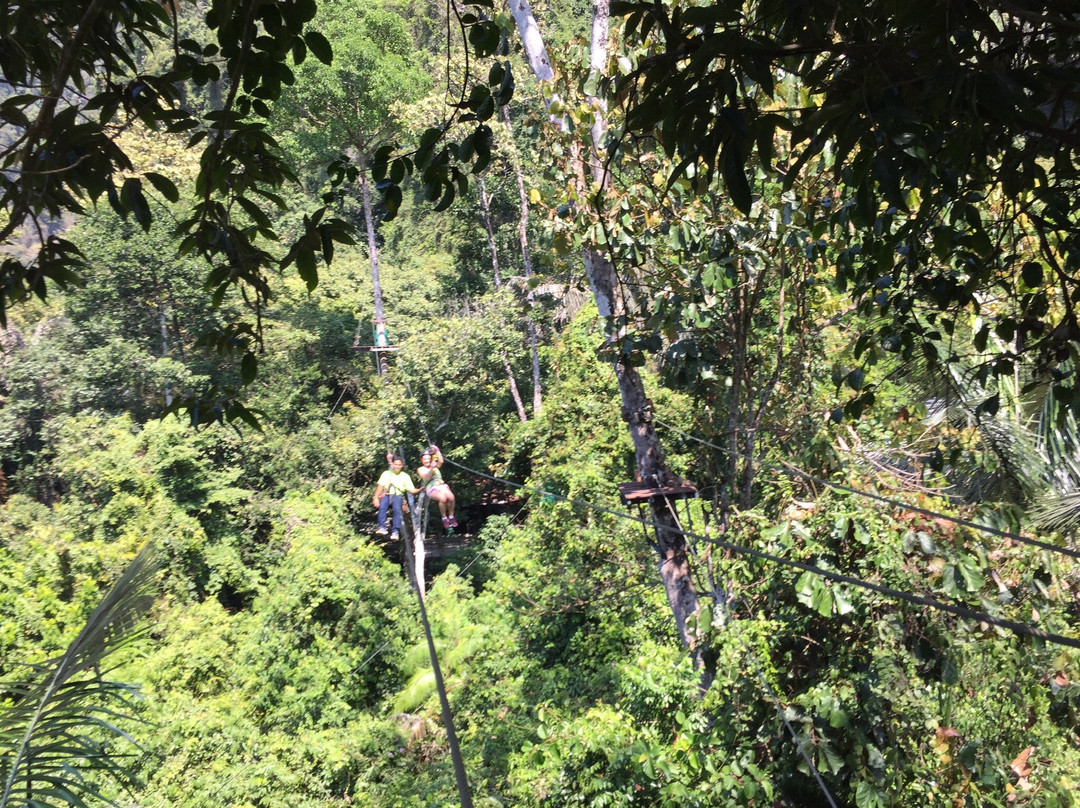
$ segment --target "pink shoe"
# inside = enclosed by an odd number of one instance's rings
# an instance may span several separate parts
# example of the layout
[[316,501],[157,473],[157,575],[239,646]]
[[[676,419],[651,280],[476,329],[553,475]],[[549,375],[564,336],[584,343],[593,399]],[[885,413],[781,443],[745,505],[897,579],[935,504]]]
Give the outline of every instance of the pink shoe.
[[449,523],[451,527],[458,527],[458,523],[455,517],[451,515],[448,518]]
[[450,519],[447,517],[442,517],[442,524],[444,528],[448,530],[452,527]]

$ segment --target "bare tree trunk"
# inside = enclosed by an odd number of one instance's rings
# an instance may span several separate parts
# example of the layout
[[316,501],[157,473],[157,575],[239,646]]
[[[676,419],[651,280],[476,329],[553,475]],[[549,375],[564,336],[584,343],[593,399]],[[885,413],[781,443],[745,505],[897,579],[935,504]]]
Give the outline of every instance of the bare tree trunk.
[[740,501],[741,507],[748,508],[752,502],[753,484],[755,476],[754,459],[758,436],[764,414],[783,372],[785,324],[785,271],[782,266],[780,276],[780,283],[777,310],[778,309],[776,364],[772,375],[758,394],[756,406],[752,406],[744,442],[744,456],[745,463],[742,474]]
[[[502,285],[497,253],[497,246],[490,214],[490,200],[483,177],[479,177],[478,182],[483,219],[488,236],[488,241],[493,270],[494,282],[496,289],[500,289]],[[507,376],[512,398],[518,413],[519,420],[523,423],[527,422],[527,414],[520,393],[513,370],[505,351],[500,349],[499,354]]]
[[503,363],[505,371],[507,375],[512,398],[514,402],[520,422],[525,424],[528,420],[528,416],[523,403],[513,370],[505,351],[500,350],[500,358]]
[[[591,33],[590,62],[590,71],[603,75],[606,73],[608,40],[609,41],[610,0],[593,0],[593,17]],[[598,111],[591,128],[593,144],[593,171],[594,179],[598,179],[604,170],[600,163],[603,146],[602,140],[605,130],[606,103],[601,99],[590,97],[590,101],[595,103]],[[605,176],[605,187],[611,178]]]
[[533,408],[534,416],[538,416],[542,410],[542,395],[537,333],[535,324],[531,320],[527,320],[526,325],[530,347],[532,367],[533,393]]
[[[686,647],[693,650],[696,667],[705,668],[703,651],[689,627],[689,619],[699,611],[699,601],[691,576],[686,540],[680,529],[670,499],[654,498],[651,505],[659,552],[659,571],[680,638]],[[639,476],[643,482],[659,487],[672,484],[673,476],[667,466],[662,446],[653,424],[653,405],[646,395],[641,378],[636,369],[620,356],[615,366],[623,413],[634,447]],[[599,307],[609,312],[609,345],[618,345],[621,330],[617,325],[623,314],[620,298],[616,294],[617,280],[613,265],[604,253],[593,247],[585,250],[585,259],[588,277]],[[711,681],[711,672],[706,670],[703,676],[704,689]]]
[[530,68],[539,81],[549,81],[555,77],[553,72],[543,39],[528,0],[510,0],[510,10],[515,20]]
[[747,294],[744,284],[740,284],[732,291],[733,309],[731,316],[732,350],[732,372],[728,400],[727,429],[728,467],[724,483],[723,511],[725,516],[732,503],[738,502],[739,444],[739,413],[741,409],[742,385],[745,373],[747,346],[743,320]]
[[481,175],[478,179],[478,187],[483,221],[488,239],[488,243],[493,272],[494,284],[497,289],[501,288],[502,282],[497,252],[497,247],[494,230],[490,214],[490,205],[491,197],[487,194],[485,179]]
[[[386,347],[389,343],[386,328],[381,287],[379,276],[378,252],[373,211],[367,176],[367,159],[364,150],[359,150],[360,173],[359,171],[363,214],[365,221],[368,246],[372,275],[375,312],[374,322],[375,328],[375,347]],[[387,369],[385,355],[381,352],[376,351],[377,364],[380,376],[384,375]]]
[[[157,304],[158,314],[162,343],[161,354],[163,358],[169,356],[169,346],[167,317],[164,304],[160,299]],[[165,383],[164,395],[166,406],[171,406],[173,399],[171,381],[167,379]]]
[[[532,265],[528,242],[528,234],[529,202],[521,162],[517,151],[513,148],[511,161],[514,169],[519,193],[519,210],[518,233],[523,263],[524,277],[528,280],[532,275]],[[526,319],[526,328],[531,352],[533,391],[533,416],[539,415],[542,410],[542,394],[537,332],[535,324],[531,319]],[[503,106],[502,112],[508,135],[513,140],[513,133],[511,119],[508,106]],[[526,293],[526,301],[531,309],[535,300],[530,287]]]
[[725,481],[726,497],[725,508],[733,503],[744,509],[751,505],[757,428],[761,419],[761,411],[767,399],[758,401],[758,408],[755,412],[755,393],[751,384],[753,363],[750,356],[750,343],[755,315],[763,294],[766,274],[762,269],[755,272],[742,263],[744,281],[732,293],[734,304],[731,317],[732,351],[732,373],[727,416],[728,469]]

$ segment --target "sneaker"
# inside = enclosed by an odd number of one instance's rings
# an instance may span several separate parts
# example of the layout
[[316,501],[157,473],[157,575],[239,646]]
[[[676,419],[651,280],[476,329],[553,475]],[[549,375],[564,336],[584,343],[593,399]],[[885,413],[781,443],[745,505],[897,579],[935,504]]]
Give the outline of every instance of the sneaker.
[[449,517],[442,517],[442,524],[445,529],[449,530],[452,526],[451,522]]
[[399,540],[400,536],[399,532],[395,530],[390,535],[391,540]]
[[448,517],[449,523],[451,527],[458,527],[458,523],[456,519],[453,515],[452,515]]
[[378,526],[375,531],[376,535],[382,535],[384,536],[388,534],[388,529],[384,526]]

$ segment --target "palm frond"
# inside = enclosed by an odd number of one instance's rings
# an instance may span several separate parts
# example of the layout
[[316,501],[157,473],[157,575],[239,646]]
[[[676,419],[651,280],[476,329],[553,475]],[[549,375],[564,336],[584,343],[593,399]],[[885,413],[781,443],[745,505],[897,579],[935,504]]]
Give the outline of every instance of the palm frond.
[[436,678],[433,670],[429,668],[415,674],[404,688],[395,697],[392,708],[393,713],[408,713],[424,702],[436,689]]
[[1069,491],[1053,492],[1040,499],[1032,510],[1031,515],[1036,524],[1045,529],[1051,531],[1069,532],[1075,529],[1080,520],[1080,490],[1074,489]]
[[[426,669],[430,669],[431,665],[429,651],[426,642],[420,642],[407,649],[401,664],[404,675],[411,676]],[[436,653],[440,655],[446,650],[447,644],[442,641],[436,641]]]
[[478,626],[473,630],[468,632],[460,638],[457,644],[448,650],[446,654],[442,656],[442,662],[448,672],[453,672],[459,669],[467,659],[471,658],[483,644],[486,633],[483,626]]
[[86,775],[93,772],[125,785],[133,782],[128,766],[108,746],[116,738],[132,739],[120,726],[132,718],[127,706],[138,690],[135,686],[106,679],[101,668],[110,655],[141,637],[148,628],[143,619],[153,600],[153,586],[156,570],[155,553],[149,545],[139,553],[90,616],[82,630],[60,657],[26,667],[27,674],[16,682],[0,683],[0,691],[10,695],[14,703],[0,711],[0,776],[3,780],[0,808],[19,806],[88,806],[87,799],[110,802]]

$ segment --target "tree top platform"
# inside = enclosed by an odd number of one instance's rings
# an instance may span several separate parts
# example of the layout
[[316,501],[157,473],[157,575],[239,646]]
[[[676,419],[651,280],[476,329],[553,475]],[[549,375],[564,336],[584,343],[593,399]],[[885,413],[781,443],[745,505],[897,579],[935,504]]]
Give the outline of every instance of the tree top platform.
[[622,503],[626,505],[637,503],[644,503],[656,498],[684,498],[697,496],[697,488],[689,482],[683,481],[676,485],[655,486],[642,482],[633,481],[619,484],[617,485]]

